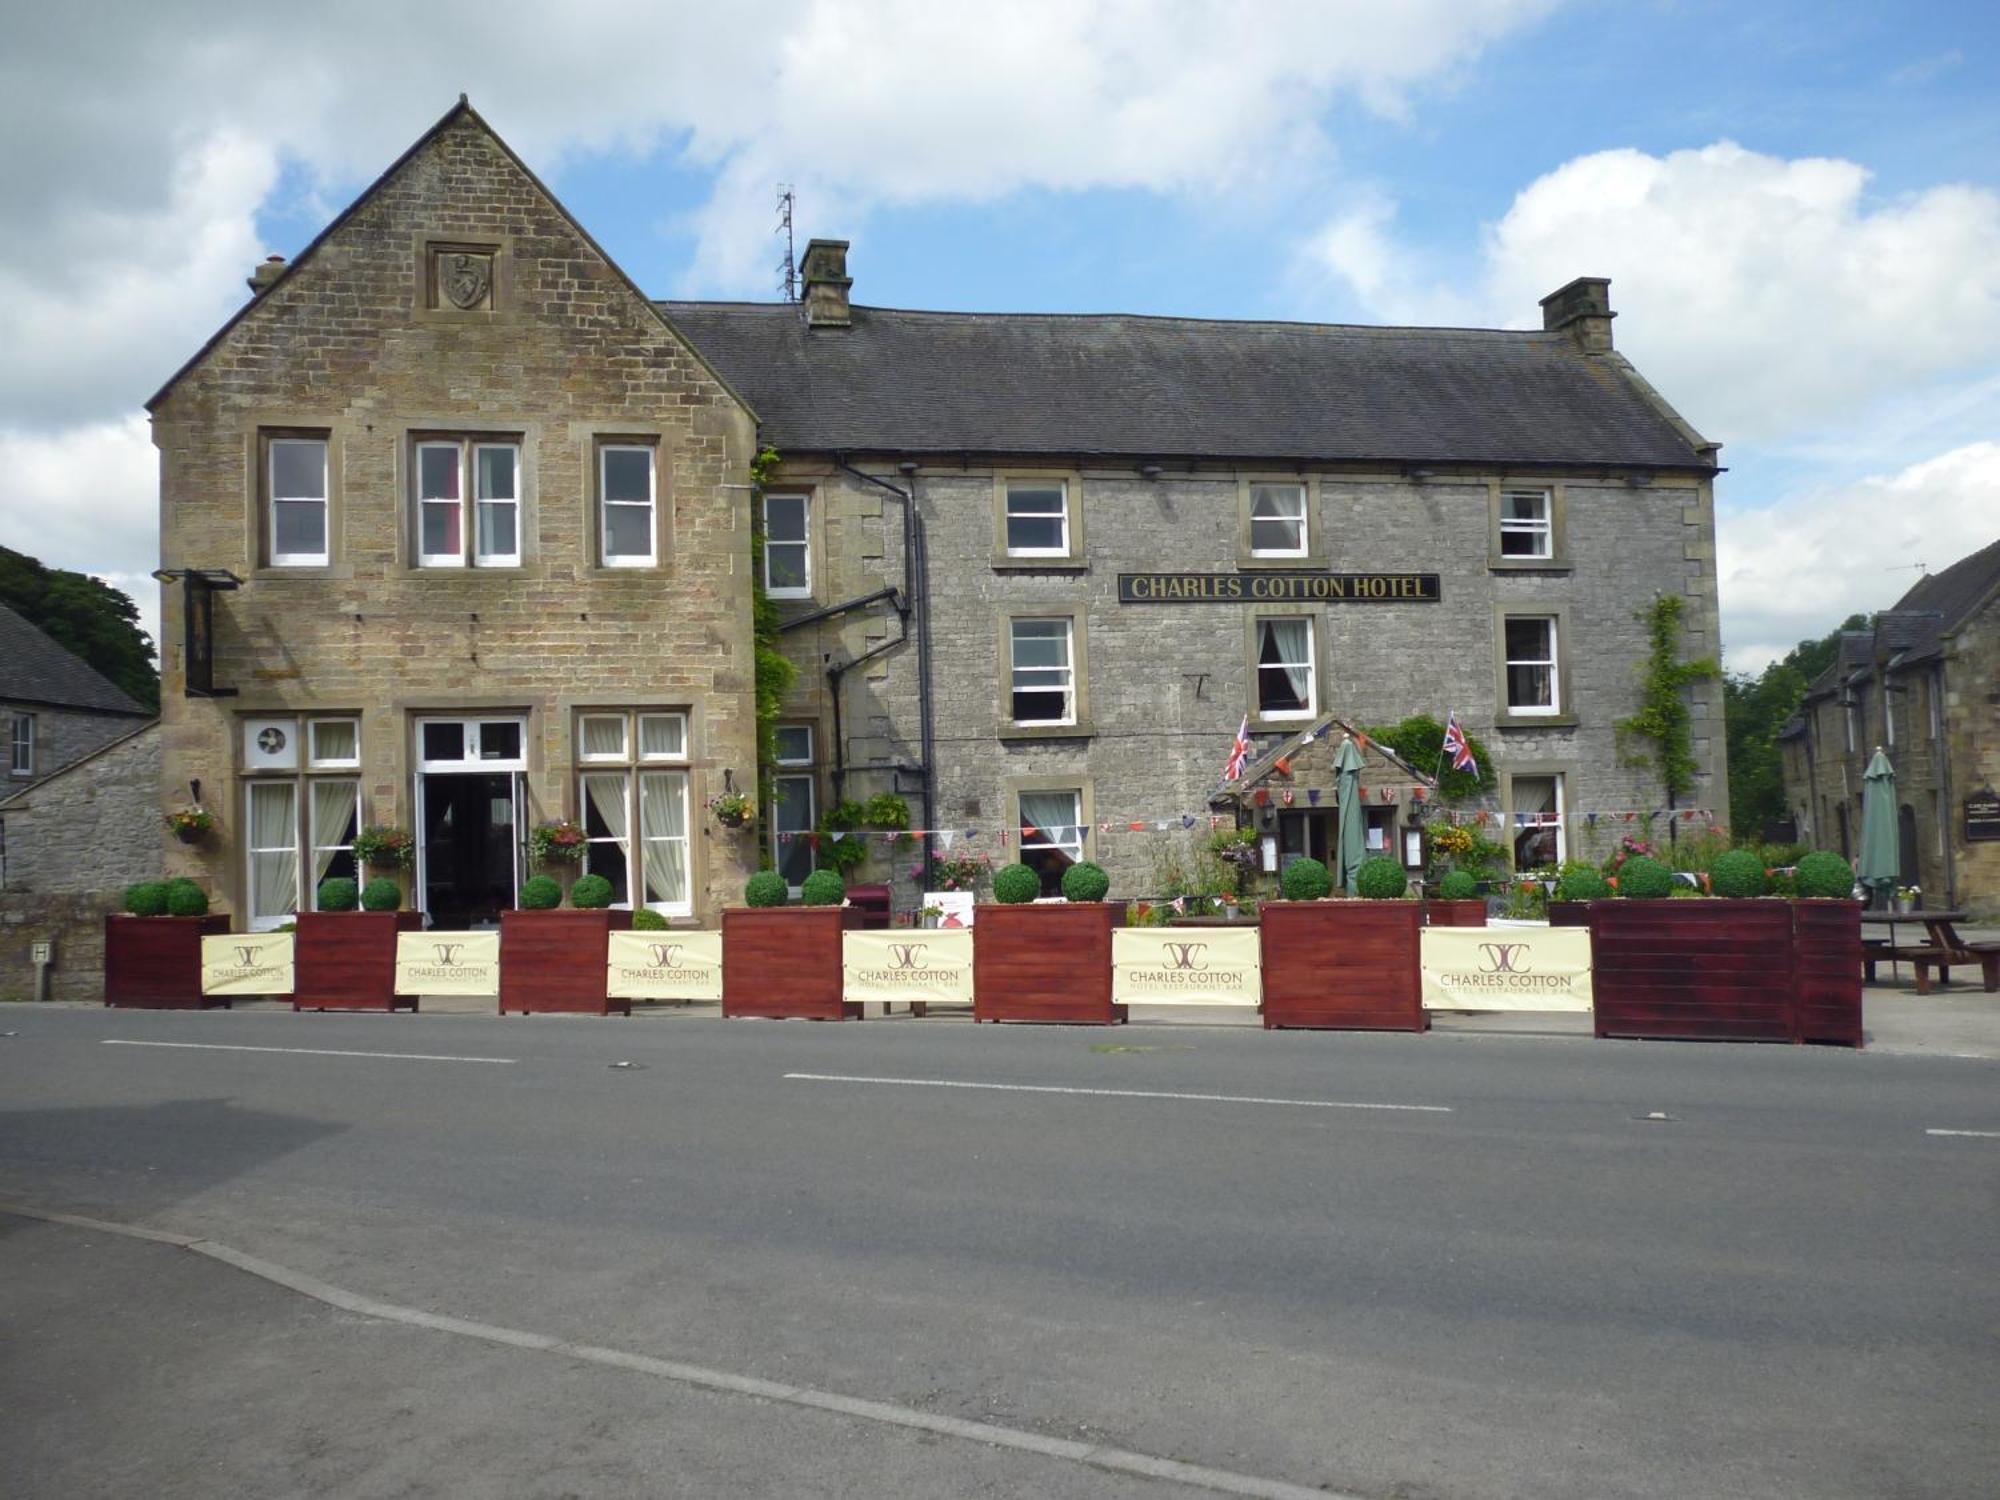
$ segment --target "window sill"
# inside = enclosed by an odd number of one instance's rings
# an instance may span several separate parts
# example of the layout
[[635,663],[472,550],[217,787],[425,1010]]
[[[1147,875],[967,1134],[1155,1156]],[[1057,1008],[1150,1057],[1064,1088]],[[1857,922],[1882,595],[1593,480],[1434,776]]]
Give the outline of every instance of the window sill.
[[252,570],[250,581],[350,581],[355,575],[352,565],[280,565],[264,564]]
[[1094,729],[1088,722],[1062,725],[1046,724],[1034,724],[1024,725],[1002,720],[997,737],[1003,740],[1046,740],[1069,739],[1086,740],[1093,737]]
[[1530,558],[1489,554],[1488,566],[1490,571],[1500,572],[1551,573],[1569,573],[1574,571],[1574,564],[1565,558]]
[[1538,715],[1511,714],[1503,711],[1495,719],[1495,729],[1513,729],[1576,728],[1580,722],[1575,713],[1561,713]]
[[1329,567],[1327,558],[1320,554],[1293,556],[1266,556],[1245,554],[1237,557],[1236,566],[1239,571],[1281,571],[1326,572]]
[[1086,560],[1077,555],[1023,556],[1000,554],[993,557],[991,566],[996,571],[1061,572],[1085,572],[1089,566]]
[[[1261,715],[1254,712],[1249,716],[1249,728],[1251,733],[1271,733],[1294,734],[1312,726],[1322,716],[1316,713],[1273,717]],[[1253,761],[1259,753],[1253,748]]]

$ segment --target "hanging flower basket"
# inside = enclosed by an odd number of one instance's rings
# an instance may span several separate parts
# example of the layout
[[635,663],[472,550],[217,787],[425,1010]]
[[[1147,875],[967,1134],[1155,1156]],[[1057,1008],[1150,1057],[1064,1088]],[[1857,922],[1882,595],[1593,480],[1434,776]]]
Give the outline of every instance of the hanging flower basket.
[[754,806],[749,798],[742,793],[730,791],[711,798],[708,806],[720,825],[729,828],[741,828],[749,822],[754,813]]
[[582,827],[565,819],[536,825],[529,831],[527,847],[531,860],[538,865],[573,865],[582,862],[586,847],[586,834]]
[[359,833],[354,840],[353,851],[357,859],[368,868],[380,870],[399,870],[409,868],[414,862],[415,840],[408,830],[390,826],[372,826]]
[[190,844],[197,842],[203,838],[214,828],[216,820],[212,814],[196,804],[165,815],[165,823],[179,841]]

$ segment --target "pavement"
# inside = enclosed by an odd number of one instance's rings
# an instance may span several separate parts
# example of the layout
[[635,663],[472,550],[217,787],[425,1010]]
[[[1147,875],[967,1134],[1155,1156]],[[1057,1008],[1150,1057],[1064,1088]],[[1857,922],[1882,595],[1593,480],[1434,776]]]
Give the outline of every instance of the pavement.
[[[660,1025],[599,1018],[120,1012],[12,1005],[1,1013],[0,1201],[203,1241],[139,1244],[91,1227],[0,1217],[0,1438],[12,1493],[69,1494],[1333,1495],[1418,1500],[1975,1497],[1992,1495],[2000,1222],[2000,1075],[1993,1061],[1913,1051],[1596,1042],[1498,1029],[1413,1035],[1302,1034],[1195,1025],[1102,1029],[733,1022],[676,1010]],[[718,1389],[687,1372],[762,1384]]]

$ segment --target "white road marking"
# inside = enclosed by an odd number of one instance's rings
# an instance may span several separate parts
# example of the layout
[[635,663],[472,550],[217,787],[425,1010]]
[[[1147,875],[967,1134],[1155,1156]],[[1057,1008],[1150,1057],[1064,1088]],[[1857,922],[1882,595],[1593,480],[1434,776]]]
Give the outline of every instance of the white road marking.
[[1452,1113],[1451,1107],[1419,1104],[1357,1102],[1081,1087],[1029,1085],[967,1081],[804,1073],[786,1073],[783,1077],[789,1080],[926,1087],[1102,1097],[1169,1100],[1355,1110],[1443,1113]]
[[102,1044],[107,1045],[196,1050],[210,1050],[404,1060],[414,1060],[512,1065],[516,1059],[479,1056],[438,1055],[327,1049],[270,1047],[241,1045],[114,1039],[104,1039]]
[[1971,1137],[1993,1139],[2000,1139],[2000,1131],[1967,1130],[1934,1128],[1925,1130],[1928,1136],[1959,1137]]
[[1031,1432],[813,1388],[788,1384],[404,1307],[357,1293],[215,1241],[0,1201],[3,1214],[167,1244],[199,1254],[322,1303],[362,1316],[537,1353],[645,1374],[697,1388],[739,1395],[1071,1462],[1102,1471],[1163,1480],[1211,1492],[1267,1500],[1364,1500],[1358,1495]]

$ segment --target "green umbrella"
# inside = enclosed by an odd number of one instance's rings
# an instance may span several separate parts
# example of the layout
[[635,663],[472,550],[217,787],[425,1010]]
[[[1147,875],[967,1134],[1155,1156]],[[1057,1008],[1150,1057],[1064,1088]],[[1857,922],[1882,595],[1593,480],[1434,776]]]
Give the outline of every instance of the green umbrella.
[[1858,881],[1876,892],[1895,887],[1900,877],[1900,849],[1895,772],[1885,753],[1878,747],[1864,774],[1859,853],[1856,870]]
[[1361,804],[1359,782],[1363,764],[1362,753],[1351,738],[1344,738],[1334,758],[1334,768],[1338,774],[1337,792],[1339,803],[1337,837],[1336,884],[1355,895],[1358,870],[1365,856],[1365,814]]

